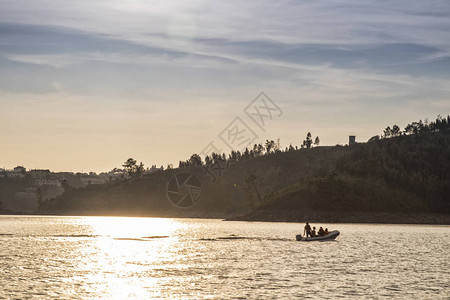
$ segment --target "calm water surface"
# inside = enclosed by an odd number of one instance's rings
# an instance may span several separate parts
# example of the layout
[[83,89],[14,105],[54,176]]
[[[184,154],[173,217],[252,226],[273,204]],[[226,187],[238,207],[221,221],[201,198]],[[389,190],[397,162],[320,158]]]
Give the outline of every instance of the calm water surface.
[[325,299],[450,299],[450,226],[428,226],[340,224],[312,224],[340,230],[341,234],[335,242],[295,242],[295,235],[302,230],[303,224],[276,223],[224,222],[217,220],[138,218],[0,216],[0,298],[105,298],[124,299],[128,298],[213,299],[283,299],[302,298]]

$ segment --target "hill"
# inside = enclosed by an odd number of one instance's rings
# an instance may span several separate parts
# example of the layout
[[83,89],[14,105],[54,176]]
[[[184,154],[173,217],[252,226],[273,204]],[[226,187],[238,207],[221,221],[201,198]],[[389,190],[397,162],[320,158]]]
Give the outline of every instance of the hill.
[[[239,218],[243,220],[329,220],[329,222],[371,222],[430,223],[449,223],[450,219],[450,135],[447,131],[442,133],[428,132],[420,134],[377,140],[368,143],[351,145],[336,162],[333,169],[325,175],[319,175],[305,178],[286,188],[275,191],[267,196],[266,203],[257,210]],[[444,213],[447,217],[439,216]]]
[[304,148],[268,151],[264,154],[257,150],[258,145],[243,152],[232,152],[229,156],[214,154],[203,163],[196,154],[185,162],[180,162],[180,168],[162,171],[155,174],[80,188],[68,188],[62,195],[41,204],[39,213],[139,215],[168,216],[215,217],[244,220],[301,221],[315,219],[324,221],[391,222],[403,220],[409,224],[415,220],[421,223],[448,223],[450,214],[450,135],[448,118],[428,124],[415,122],[402,133],[395,127],[385,129],[383,136],[371,138],[370,142],[345,146]]
[[450,175],[450,135],[446,133],[428,133],[419,135],[402,136],[349,146],[347,152],[338,159],[332,172],[322,176],[311,176],[289,187],[275,192],[271,197],[270,202],[264,207],[282,209],[292,209],[300,207],[312,210],[351,211],[369,211],[412,212],[422,211],[450,213]]
[[[242,158],[233,162],[221,159],[207,166],[191,166],[163,171],[142,177],[109,182],[105,184],[76,188],[67,187],[62,195],[43,202],[39,210],[40,213],[75,214],[100,214],[169,216],[222,217],[245,213],[260,205],[254,197],[253,184],[255,184],[264,202],[269,192],[287,187],[300,179],[313,176],[317,170],[322,171],[329,169],[345,150],[344,147],[318,147],[314,151],[298,150],[284,153],[280,152],[251,158]],[[177,206],[170,202],[168,193],[169,183],[180,174],[192,174],[197,180],[201,193],[196,205],[192,207],[185,205]],[[256,181],[248,183],[248,178],[254,176]]]

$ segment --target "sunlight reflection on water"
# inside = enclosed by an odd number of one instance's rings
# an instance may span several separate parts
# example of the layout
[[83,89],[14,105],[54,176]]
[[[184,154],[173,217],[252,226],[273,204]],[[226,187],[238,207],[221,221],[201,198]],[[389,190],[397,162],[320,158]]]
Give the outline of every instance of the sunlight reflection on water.
[[[132,297],[141,299],[148,298],[150,290],[157,291],[158,279],[143,275],[149,266],[153,266],[159,262],[168,260],[169,249],[177,238],[172,236],[175,231],[182,228],[182,224],[171,219],[153,218],[96,217],[82,219],[80,225],[88,227],[94,236],[99,236],[88,245],[81,248],[80,256],[85,258],[78,267],[86,275],[82,280],[87,285],[85,293],[100,297],[122,299]],[[161,295],[155,291],[151,296],[156,297]]]
[[201,298],[252,298],[292,298],[309,297],[319,299],[354,298],[415,299],[447,299],[450,291],[450,226],[365,225],[357,224],[321,224],[342,232],[336,242],[296,242],[294,238],[304,225],[292,223],[268,223],[224,222],[217,220],[143,218],[0,216],[0,266],[2,271],[0,297],[11,298],[39,297],[44,298],[99,298],[118,299],[135,298],[139,299],[158,298],[184,299]]

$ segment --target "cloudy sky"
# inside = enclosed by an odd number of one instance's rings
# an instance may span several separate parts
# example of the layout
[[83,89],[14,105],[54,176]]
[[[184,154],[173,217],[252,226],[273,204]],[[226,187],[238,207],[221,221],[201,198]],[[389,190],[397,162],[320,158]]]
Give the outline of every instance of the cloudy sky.
[[[200,152],[211,142],[220,149],[230,151],[218,136],[237,117],[255,132],[258,141],[280,138],[282,146],[299,145],[308,131],[320,138],[322,145],[346,144],[349,134],[357,136],[357,141],[365,141],[389,125],[397,124],[403,128],[408,122],[450,114],[450,1],[395,1],[198,1],[44,1],[1,0],[0,9],[0,167],[11,168],[19,164],[29,168],[48,168],[55,171],[106,171],[118,166],[130,156],[147,165],[174,163]],[[262,131],[243,111],[262,90],[283,112],[272,117]]]

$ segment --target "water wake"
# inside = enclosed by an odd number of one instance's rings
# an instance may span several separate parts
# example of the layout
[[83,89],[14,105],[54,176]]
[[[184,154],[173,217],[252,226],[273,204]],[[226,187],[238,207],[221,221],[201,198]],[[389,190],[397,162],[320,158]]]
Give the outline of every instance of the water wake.
[[209,238],[201,238],[198,240],[207,241],[213,241],[232,240],[247,240],[266,241],[293,241],[293,239],[279,238],[272,238],[256,237],[252,237],[238,236],[232,235],[230,236],[221,237]]
[[65,237],[82,238],[96,238],[101,236],[97,235],[81,234],[74,234],[70,235],[54,235],[50,237]]
[[150,241],[156,239],[168,238],[170,236],[148,236],[150,237],[133,238],[113,238],[116,240],[120,240],[137,241]]

